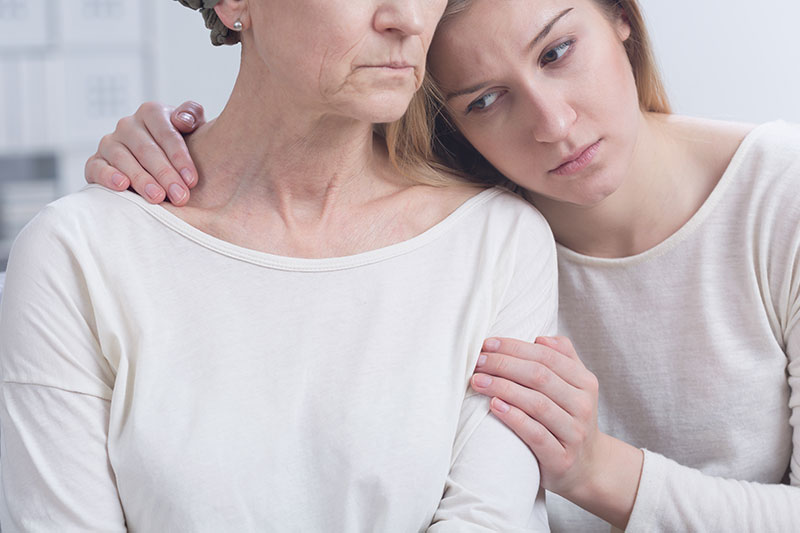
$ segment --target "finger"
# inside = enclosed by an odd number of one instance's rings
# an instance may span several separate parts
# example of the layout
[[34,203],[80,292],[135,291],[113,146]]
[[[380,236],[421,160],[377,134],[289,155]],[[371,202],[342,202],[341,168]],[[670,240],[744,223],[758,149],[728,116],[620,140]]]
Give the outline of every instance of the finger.
[[549,347],[576,361],[581,361],[571,341],[568,337],[560,336],[542,337],[537,337],[535,341],[536,344],[541,344]]
[[524,362],[535,362],[548,368],[563,380],[575,387],[582,388],[590,383],[589,372],[579,360],[574,360],[563,354],[543,344],[534,344],[514,339],[498,339],[500,343],[496,352],[485,352],[479,355],[477,368],[484,372],[500,375],[518,382],[528,384],[527,378],[521,373],[525,372],[530,373],[532,367],[524,365]]
[[174,203],[185,203],[177,198],[185,196],[184,200],[188,200],[189,189],[197,184],[197,171],[183,136],[164,116],[148,115],[143,117],[145,130],[149,135],[149,139],[139,137],[142,141],[141,154],[134,152],[142,164],[156,179],[163,188],[170,192],[170,200]]
[[532,418],[515,406],[509,404],[498,398],[493,398],[490,404],[492,413],[520,437],[532,451],[542,465],[556,464],[566,453],[563,445],[544,425]]
[[[580,436],[577,431],[577,425],[570,414],[550,398],[541,392],[523,387],[516,383],[500,378],[494,378],[481,374],[476,374],[472,380],[474,389],[484,395],[499,398],[505,402],[516,407],[529,416],[543,425],[562,442],[575,442]],[[489,382],[484,378],[489,378]]]
[[498,337],[485,339],[483,346],[483,351],[494,353],[502,353],[519,357],[528,358],[533,358],[536,348],[535,344],[517,339]]
[[104,137],[101,142],[98,154],[112,166],[116,168],[130,180],[131,186],[137,193],[152,203],[157,204],[164,201],[166,194],[164,190],[155,180],[139,163],[126,147],[108,137]]
[[[138,170],[136,175],[128,174],[135,188],[139,182],[145,182],[144,188],[149,190],[148,199],[153,200],[156,190],[149,186],[154,182],[165,192],[172,203],[179,206],[185,204],[189,197],[189,190],[184,181],[169,161],[164,152],[154,139],[152,134],[145,124],[132,117],[126,117],[119,121],[116,131],[111,137],[115,140],[119,140],[116,147],[115,154],[120,154],[119,146],[121,146],[136,159],[140,167],[144,170],[146,175],[142,175]],[[145,117],[153,114],[150,108],[146,108],[144,104],[137,113],[141,116]],[[103,151],[100,153],[111,164],[120,168],[114,158]],[[163,122],[167,122],[165,117],[161,117]],[[178,133],[174,131],[175,136],[180,137]]]
[[[475,371],[519,384],[523,387],[540,392],[550,398],[563,408],[572,414],[578,407],[575,399],[583,394],[581,390],[566,380],[556,371],[542,363],[518,358],[502,354],[482,354]],[[571,378],[570,367],[579,370],[574,362],[557,353],[554,358],[560,360],[561,365],[552,365],[557,368],[561,366],[561,372]]]
[[205,123],[204,109],[202,105],[193,101],[187,101],[173,110],[170,116],[172,124],[177,130],[184,134],[192,132]]
[[126,190],[130,185],[130,179],[117,169],[111,166],[102,158],[96,154],[87,160],[85,167],[85,178],[88,183],[97,184],[110,189],[120,191]]

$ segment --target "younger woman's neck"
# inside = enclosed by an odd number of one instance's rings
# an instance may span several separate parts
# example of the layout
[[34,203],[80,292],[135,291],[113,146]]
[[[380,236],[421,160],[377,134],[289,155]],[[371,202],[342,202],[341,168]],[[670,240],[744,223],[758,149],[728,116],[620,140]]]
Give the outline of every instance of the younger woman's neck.
[[539,197],[534,201],[550,223],[557,241],[566,247],[582,254],[599,257],[627,257],[641,253],[664,241],[686,223],[702,205],[715,184],[692,156],[689,146],[681,135],[677,135],[669,117],[663,115],[643,114],[631,163],[617,190],[595,205],[581,206]]

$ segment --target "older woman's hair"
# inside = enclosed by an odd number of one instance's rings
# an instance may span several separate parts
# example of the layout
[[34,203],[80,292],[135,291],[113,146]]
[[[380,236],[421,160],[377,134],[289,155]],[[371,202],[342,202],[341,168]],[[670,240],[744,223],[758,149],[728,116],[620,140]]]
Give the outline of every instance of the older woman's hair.
[[[427,101],[424,107],[429,111],[429,120],[433,122],[432,134],[414,130],[412,125],[420,123],[419,119],[408,123],[398,136],[404,139],[403,144],[412,147],[419,153],[425,152],[425,157],[434,157],[438,162],[434,164],[436,168],[456,173],[464,179],[477,180],[485,184],[501,185],[522,193],[520,188],[508,180],[477,152],[465,138],[457,131],[448,115],[444,101],[434,80],[426,79],[424,97]],[[606,12],[609,18],[624,16],[631,28],[630,36],[624,45],[630,62],[637,88],[640,108],[644,111],[659,113],[670,113],[671,109],[655,59],[643,16],[637,0],[593,0]],[[468,9],[474,0],[450,0],[439,26]],[[429,143],[428,151],[420,150],[418,146],[427,138]]]
[[239,42],[239,34],[224,25],[215,12],[214,7],[221,0],[176,0],[182,5],[189,8],[200,11],[206,26],[211,32],[211,41],[215,46],[226,45],[232,45]]

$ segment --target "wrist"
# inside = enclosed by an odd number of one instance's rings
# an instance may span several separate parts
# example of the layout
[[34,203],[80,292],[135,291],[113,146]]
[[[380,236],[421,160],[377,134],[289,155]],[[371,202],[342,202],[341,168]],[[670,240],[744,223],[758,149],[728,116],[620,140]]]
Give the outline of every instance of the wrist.
[[560,495],[617,527],[624,530],[633,509],[642,469],[644,457],[642,450],[603,433],[599,433],[596,448],[587,471],[587,476],[571,490]]

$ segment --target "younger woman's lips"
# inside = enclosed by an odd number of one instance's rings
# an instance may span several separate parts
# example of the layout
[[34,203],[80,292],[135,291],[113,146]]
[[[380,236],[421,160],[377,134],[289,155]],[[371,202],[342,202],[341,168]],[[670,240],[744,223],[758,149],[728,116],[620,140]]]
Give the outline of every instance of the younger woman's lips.
[[566,175],[573,174],[587,167],[591,162],[599,149],[600,141],[599,139],[598,141],[586,148],[582,153],[572,160],[566,162],[554,169],[549,171],[557,175]]

